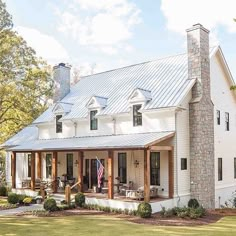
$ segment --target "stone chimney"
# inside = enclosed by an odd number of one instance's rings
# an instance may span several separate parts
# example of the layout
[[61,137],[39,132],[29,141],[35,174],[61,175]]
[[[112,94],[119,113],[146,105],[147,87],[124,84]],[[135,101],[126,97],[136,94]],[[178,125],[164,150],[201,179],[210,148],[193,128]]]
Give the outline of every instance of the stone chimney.
[[191,198],[196,198],[200,204],[207,208],[215,208],[215,174],[214,161],[215,163],[214,154],[214,107],[211,98],[210,73],[209,44],[209,31],[200,24],[196,24],[191,28],[187,30],[188,61],[188,71],[189,79],[196,79],[196,82],[192,90],[192,99],[189,105],[190,109],[189,120],[190,118],[190,186]]
[[59,63],[59,64],[53,67],[53,77],[55,85],[55,89],[54,93],[53,102],[55,103],[59,101],[67,95],[70,91],[70,69],[72,68],[64,63]]

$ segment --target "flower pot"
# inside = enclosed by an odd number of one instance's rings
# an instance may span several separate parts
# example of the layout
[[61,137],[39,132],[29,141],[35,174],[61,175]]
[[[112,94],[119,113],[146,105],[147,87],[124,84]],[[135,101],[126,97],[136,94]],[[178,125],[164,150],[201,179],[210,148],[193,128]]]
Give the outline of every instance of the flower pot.
[[42,199],[36,199],[36,204],[41,204],[42,203]]

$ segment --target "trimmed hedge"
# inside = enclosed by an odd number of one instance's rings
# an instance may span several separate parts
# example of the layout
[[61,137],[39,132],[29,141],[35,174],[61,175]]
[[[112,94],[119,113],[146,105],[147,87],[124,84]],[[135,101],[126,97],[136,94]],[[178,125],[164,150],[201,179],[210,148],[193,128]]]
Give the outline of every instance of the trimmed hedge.
[[85,195],[82,193],[77,193],[75,196],[75,202],[76,206],[82,207],[85,203]]
[[188,207],[192,208],[196,208],[195,209],[199,207],[200,206],[198,200],[196,199],[190,199],[188,203]]
[[45,210],[50,212],[57,211],[58,209],[55,199],[51,198],[47,198],[44,202],[44,205],[43,206]]
[[9,193],[8,196],[8,203],[13,204],[17,204],[19,200],[19,198],[17,194],[13,193]]
[[148,203],[144,203],[146,202],[142,203],[139,204],[137,212],[140,217],[143,218],[150,218],[152,213],[152,209],[150,204]]

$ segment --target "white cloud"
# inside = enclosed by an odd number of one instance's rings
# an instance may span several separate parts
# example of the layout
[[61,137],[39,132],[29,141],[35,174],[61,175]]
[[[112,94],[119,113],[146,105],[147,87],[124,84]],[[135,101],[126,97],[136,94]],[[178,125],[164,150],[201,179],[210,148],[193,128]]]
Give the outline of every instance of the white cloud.
[[26,40],[27,44],[33,48],[36,52],[36,54],[44,59],[45,59],[50,63],[55,63],[68,60],[69,58],[68,54],[65,48],[53,37],[49,35],[41,33],[41,32],[35,29],[21,26],[17,26],[19,27],[16,27],[17,32]]
[[73,10],[68,8],[62,11],[58,9],[54,12],[61,18],[58,26],[58,30],[71,37],[81,45],[90,47],[93,49],[101,51],[107,54],[114,54],[122,49],[127,50],[127,41],[132,38],[132,31],[135,25],[139,24],[141,21],[140,16],[140,11],[136,5],[128,0],[102,0],[98,1],[90,0],[73,0],[74,5]]
[[236,33],[236,25],[233,19],[236,15],[235,8],[236,5],[235,0],[199,0],[180,0],[176,1],[170,0],[162,0],[161,9],[164,15],[167,19],[167,27],[168,29],[181,34],[185,34],[185,30],[193,25],[193,24],[200,23],[205,27],[212,31],[211,36],[211,43],[214,44],[218,42],[217,35],[217,28],[221,26],[225,27],[228,32],[232,33]]

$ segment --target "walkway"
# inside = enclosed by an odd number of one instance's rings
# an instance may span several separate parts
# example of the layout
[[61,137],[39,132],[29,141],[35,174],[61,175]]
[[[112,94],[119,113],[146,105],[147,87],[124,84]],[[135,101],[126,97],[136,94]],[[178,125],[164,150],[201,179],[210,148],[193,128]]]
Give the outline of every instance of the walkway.
[[32,204],[34,205],[26,206],[22,206],[17,208],[5,210],[1,210],[0,213],[0,217],[3,216],[7,216],[14,215],[18,213],[22,213],[28,211],[41,210],[43,209],[43,205],[41,204]]

